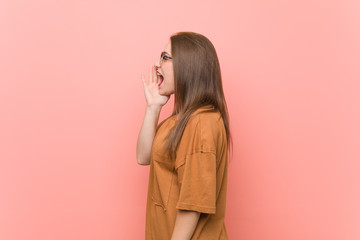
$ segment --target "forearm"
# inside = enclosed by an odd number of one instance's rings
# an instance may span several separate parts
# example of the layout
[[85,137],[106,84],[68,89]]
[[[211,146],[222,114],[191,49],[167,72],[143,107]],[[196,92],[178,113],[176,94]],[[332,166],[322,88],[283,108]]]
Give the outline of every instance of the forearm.
[[156,130],[161,109],[161,107],[157,106],[147,106],[145,115],[143,123],[138,137],[137,144],[136,152],[137,154],[137,160],[139,164],[149,164],[150,160],[152,145]]
[[176,218],[174,230],[173,231],[171,240],[190,240],[193,234],[198,222],[200,215],[200,213],[195,211],[179,210],[178,210]]

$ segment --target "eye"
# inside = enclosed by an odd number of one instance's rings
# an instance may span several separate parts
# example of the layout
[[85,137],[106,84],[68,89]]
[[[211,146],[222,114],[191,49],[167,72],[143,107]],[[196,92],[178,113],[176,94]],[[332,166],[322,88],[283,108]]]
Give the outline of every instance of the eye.
[[164,54],[164,58],[163,56],[164,60],[170,59],[169,58],[169,57],[165,55]]

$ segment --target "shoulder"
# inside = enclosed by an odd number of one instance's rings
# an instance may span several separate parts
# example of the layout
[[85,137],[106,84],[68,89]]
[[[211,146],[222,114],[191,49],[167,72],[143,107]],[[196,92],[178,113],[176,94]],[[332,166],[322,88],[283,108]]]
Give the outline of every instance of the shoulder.
[[187,156],[195,153],[204,152],[217,154],[216,153],[222,144],[224,133],[224,127],[222,118],[219,111],[210,112],[204,111],[203,107],[202,109],[197,109],[191,116],[187,123],[180,139],[179,145],[177,149],[177,161],[181,161]]
[[192,150],[201,150],[206,151],[215,152],[218,140],[222,136],[224,129],[223,121],[221,115],[219,111],[209,112],[196,110],[191,117],[186,125],[184,130],[183,137],[187,141],[193,142],[193,144],[197,146]]
[[[213,109],[209,109],[201,108],[194,111],[187,124],[188,129],[200,128],[207,131],[213,130],[217,130],[222,123],[222,117],[219,111]],[[207,111],[210,110],[212,111]]]

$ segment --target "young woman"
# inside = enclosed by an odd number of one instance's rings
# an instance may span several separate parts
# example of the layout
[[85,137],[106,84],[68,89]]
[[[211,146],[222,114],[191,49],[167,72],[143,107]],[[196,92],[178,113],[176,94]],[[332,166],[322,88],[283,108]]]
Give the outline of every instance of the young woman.
[[[171,36],[162,53],[159,61],[150,69],[148,82],[142,74],[142,79],[147,105],[145,116],[137,141],[137,162],[141,165],[150,165],[150,169],[146,211],[145,240],[172,240],[185,239],[208,240],[228,239],[227,231],[224,223],[227,187],[228,151],[231,140],[229,125],[229,119],[222,84],[219,61],[213,44],[203,35],[192,32],[179,32]],[[162,106],[166,104],[172,93],[175,97],[173,114],[157,125]]]

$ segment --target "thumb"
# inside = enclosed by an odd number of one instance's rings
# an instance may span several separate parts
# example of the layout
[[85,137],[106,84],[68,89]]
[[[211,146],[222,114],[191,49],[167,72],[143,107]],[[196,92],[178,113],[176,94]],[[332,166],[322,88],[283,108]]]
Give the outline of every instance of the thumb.
[[145,84],[145,79],[142,73],[141,75],[142,83]]

